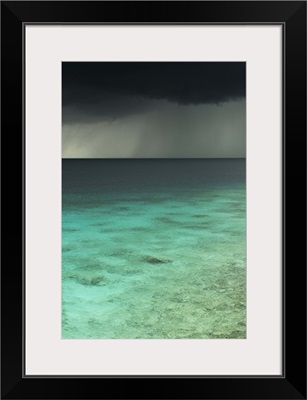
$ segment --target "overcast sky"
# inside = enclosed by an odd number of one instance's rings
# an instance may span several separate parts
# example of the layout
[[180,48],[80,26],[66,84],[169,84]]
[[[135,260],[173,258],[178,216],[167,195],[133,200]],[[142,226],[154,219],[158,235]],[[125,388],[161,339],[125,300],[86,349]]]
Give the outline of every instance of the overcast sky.
[[62,67],[62,98],[63,104],[62,125],[62,157],[67,158],[152,158],[229,157],[245,157],[246,134],[245,129],[246,116],[245,103],[245,63],[171,62],[63,62]]

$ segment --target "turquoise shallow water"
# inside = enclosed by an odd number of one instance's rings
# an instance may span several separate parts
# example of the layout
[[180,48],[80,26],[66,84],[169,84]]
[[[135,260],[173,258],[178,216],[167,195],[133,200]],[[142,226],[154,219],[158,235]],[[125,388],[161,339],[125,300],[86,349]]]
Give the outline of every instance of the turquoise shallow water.
[[246,338],[246,259],[245,160],[121,160],[63,160],[62,265],[62,338]]

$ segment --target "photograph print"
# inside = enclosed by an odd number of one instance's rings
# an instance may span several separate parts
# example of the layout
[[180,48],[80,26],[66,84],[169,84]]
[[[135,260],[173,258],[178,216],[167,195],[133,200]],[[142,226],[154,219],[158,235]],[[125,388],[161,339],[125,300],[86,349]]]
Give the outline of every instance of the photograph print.
[[246,339],[246,66],[244,62],[62,62],[62,339]]

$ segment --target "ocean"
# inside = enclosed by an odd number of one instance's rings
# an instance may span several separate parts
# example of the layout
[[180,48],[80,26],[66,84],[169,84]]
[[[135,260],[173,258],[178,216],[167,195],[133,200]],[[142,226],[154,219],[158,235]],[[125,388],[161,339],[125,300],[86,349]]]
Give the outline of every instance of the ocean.
[[191,339],[246,338],[246,186],[245,159],[62,159],[62,339]]

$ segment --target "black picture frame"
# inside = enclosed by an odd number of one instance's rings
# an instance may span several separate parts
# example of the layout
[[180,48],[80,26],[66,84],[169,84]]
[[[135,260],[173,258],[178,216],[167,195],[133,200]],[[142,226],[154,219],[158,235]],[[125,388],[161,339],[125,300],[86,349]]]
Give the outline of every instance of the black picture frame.
[[[3,399],[155,399],[188,399],[306,399],[306,183],[306,1],[230,1],[168,2],[40,1],[2,1],[1,6],[1,38],[2,58],[1,65],[2,103],[1,107],[2,175],[2,231],[1,250],[2,272],[1,287],[2,293],[1,334],[1,395]],[[249,376],[221,377],[199,376],[185,377],[175,376],[153,377],[140,376],[132,377],[80,377],[68,376],[50,377],[46,376],[32,377],[24,375],[24,298],[25,240],[24,211],[25,207],[24,110],[24,81],[23,76],[24,54],[23,32],[26,24],[183,24],[282,24],[284,41],[283,46],[283,102],[284,110],[283,133],[283,320],[283,374],[279,376]]]

